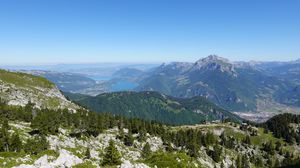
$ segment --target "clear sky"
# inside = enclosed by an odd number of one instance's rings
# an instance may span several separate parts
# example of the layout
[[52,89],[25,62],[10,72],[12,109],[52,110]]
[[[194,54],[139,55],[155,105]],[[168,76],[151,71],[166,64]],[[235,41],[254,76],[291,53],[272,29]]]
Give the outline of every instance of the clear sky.
[[232,60],[292,60],[300,58],[300,0],[181,0],[86,0],[0,0],[0,64],[53,63],[119,62],[157,62],[180,61],[195,61],[210,54],[216,54]]

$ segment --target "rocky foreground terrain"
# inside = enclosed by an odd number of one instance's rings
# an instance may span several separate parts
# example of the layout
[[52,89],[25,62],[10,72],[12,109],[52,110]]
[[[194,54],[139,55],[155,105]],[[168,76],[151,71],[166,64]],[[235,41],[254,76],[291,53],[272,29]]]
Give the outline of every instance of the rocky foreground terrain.
[[[120,135],[120,131],[117,127],[107,130],[95,137],[88,137],[84,136],[80,138],[70,137],[71,130],[60,128],[58,135],[50,135],[46,137],[50,148],[36,155],[30,155],[23,152],[15,153],[0,153],[0,167],[31,168],[38,168],[42,167],[46,168],[63,167],[102,167],[101,163],[105,154],[105,150],[109,144],[110,139],[114,141],[117,149],[121,155],[121,163],[112,167],[129,168],[140,168],[172,166],[172,164],[178,165],[177,168],[182,166],[210,168],[219,167],[230,167],[237,164],[237,156],[244,155],[248,157],[248,163],[249,167],[272,167],[281,165],[286,159],[285,152],[288,151],[295,157],[300,157],[300,146],[296,144],[290,145],[286,143],[281,139],[274,138],[271,133],[264,133],[263,129],[255,127],[239,125],[231,123],[213,123],[207,124],[192,126],[173,127],[172,130],[177,131],[188,129],[195,129],[200,130],[204,133],[212,133],[219,143],[223,143],[223,138],[235,139],[233,145],[232,149],[221,147],[220,159],[217,163],[208,152],[215,149],[214,145],[203,146],[197,151],[198,156],[193,159],[187,155],[188,151],[185,147],[181,147],[171,144],[174,150],[173,153],[169,151],[168,147],[160,137],[154,136],[146,134],[143,141],[138,140],[139,134],[133,134],[133,144],[130,146],[125,145],[123,141],[119,139]],[[10,122],[9,125],[11,128],[9,132],[12,134],[18,132],[21,140],[25,143],[27,139],[32,138],[29,133],[32,129],[30,123],[22,122]],[[273,155],[268,154],[262,145],[269,142],[281,143],[280,149],[274,149]],[[150,146],[152,156],[146,159],[143,156],[143,148],[147,142]],[[255,132],[255,135],[250,137],[250,145],[243,141],[246,136]],[[262,166],[256,165],[256,161],[250,162],[253,158],[261,158]],[[87,159],[86,152],[88,148],[90,151],[89,156]],[[127,135],[128,129],[124,128],[123,131]],[[166,163],[163,162],[165,157]]]

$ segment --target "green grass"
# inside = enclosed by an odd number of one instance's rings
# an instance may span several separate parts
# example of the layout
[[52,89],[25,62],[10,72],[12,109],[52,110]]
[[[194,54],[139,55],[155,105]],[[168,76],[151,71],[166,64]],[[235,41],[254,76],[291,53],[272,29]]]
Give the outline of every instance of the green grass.
[[[145,162],[152,167],[156,166],[159,168],[168,168],[166,167],[173,168],[192,168],[197,167],[192,163],[193,159],[184,153],[174,153],[158,152],[154,152],[148,159],[147,158]],[[179,159],[180,161],[180,162],[178,161]]]
[[60,104],[60,103],[59,99],[55,98],[49,98],[47,102],[47,103],[46,107],[50,107],[57,108]]
[[36,87],[51,88],[55,86],[55,85],[46,79],[41,77],[34,76],[29,74],[17,72],[11,72],[3,70],[0,70],[0,79],[5,82],[8,83],[15,84],[16,86],[27,87]]
[[59,153],[54,150],[48,150],[44,151],[38,154],[38,156],[37,154],[35,158],[37,158],[37,159],[45,155],[52,156],[56,158],[59,157]]
[[[236,131],[231,128],[226,128],[225,131],[225,135],[230,136],[232,136],[240,142],[247,136],[243,133],[245,132],[240,132]],[[237,129],[239,129],[238,127]]]
[[18,157],[19,158],[21,158],[26,156],[27,155],[23,152],[0,152],[0,167],[3,168],[10,168],[14,166],[16,166],[21,164],[23,163],[17,162]]
[[72,167],[74,168],[96,168],[95,164],[94,166],[90,161],[85,162],[74,166]]
[[80,148],[79,147],[77,148],[66,148],[64,149],[70,152],[76,156],[80,158],[84,158],[85,156],[84,155],[84,151],[82,154]]
[[17,152],[0,152],[0,157],[6,158],[19,157],[25,155],[23,153]]
[[258,146],[262,146],[262,144],[267,142],[272,141],[275,143],[275,142],[280,141],[282,143],[283,143],[285,142],[281,139],[275,138],[272,134],[271,132],[267,133],[268,134],[264,133],[264,129],[262,128],[258,128],[258,136],[252,136],[250,137],[251,141],[252,144]]

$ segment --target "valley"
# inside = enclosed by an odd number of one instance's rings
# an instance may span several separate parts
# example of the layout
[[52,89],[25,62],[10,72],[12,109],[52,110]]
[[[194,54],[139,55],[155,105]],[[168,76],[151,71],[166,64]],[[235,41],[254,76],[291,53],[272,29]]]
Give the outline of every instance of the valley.
[[[29,70],[29,68],[37,69],[29,66],[24,72],[44,77],[53,82],[64,92],[78,93],[92,96],[96,96],[104,93],[126,91],[156,91],[173,97],[182,98],[190,98],[200,96],[204,97],[224,109],[230,111],[234,112],[240,116],[253,121],[264,121],[272,116],[285,112],[299,114],[300,110],[299,97],[300,93],[298,79],[299,68],[300,64],[296,61],[284,62],[232,62],[224,58],[214,55],[212,55],[201,59],[194,63],[184,62],[175,62],[158,66],[153,64],[133,64],[125,65],[113,64],[105,66],[94,64],[89,67],[86,65],[79,66],[69,65],[59,72],[43,70]],[[19,71],[17,67],[12,69]]]
[[[212,103],[203,97],[195,97],[188,99],[171,97],[157,92],[122,92],[104,93],[94,97],[80,94],[69,93],[50,95],[39,100],[34,99],[34,93],[39,94],[34,89],[45,92],[49,87],[58,91],[55,85],[44,78],[38,77],[24,73],[1,71],[1,87],[6,89],[1,91],[0,114],[1,127],[0,142],[0,167],[27,168],[50,167],[94,167],[145,168],[156,167],[160,168],[171,167],[193,167],[197,168],[232,167],[242,168],[247,167],[271,167],[299,165],[300,161],[300,152],[299,116],[288,114],[283,114],[274,117],[262,124],[250,123]],[[4,94],[11,89],[16,90],[19,94],[12,99],[10,94]],[[57,108],[46,102],[52,97],[58,104]],[[12,101],[25,102],[20,104],[11,104]],[[30,100],[20,96],[21,94],[31,98]],[[109,150],[115,150],[111,154]]]

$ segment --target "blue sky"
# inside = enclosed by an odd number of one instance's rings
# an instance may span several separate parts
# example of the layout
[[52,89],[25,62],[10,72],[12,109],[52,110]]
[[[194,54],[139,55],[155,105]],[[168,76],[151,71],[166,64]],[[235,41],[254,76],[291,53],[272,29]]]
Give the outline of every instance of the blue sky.
[[195,0],[139,0],[133,1],[125,0],[14,0],[0,0],[0,64],[59,63],[119,62],[157,62],[180,61],[195,61],[210,54],[216,54],[234,60],[292,60],[300,58],[300,1],[296,0]]

